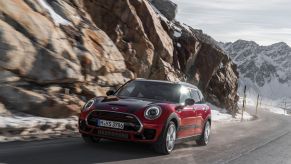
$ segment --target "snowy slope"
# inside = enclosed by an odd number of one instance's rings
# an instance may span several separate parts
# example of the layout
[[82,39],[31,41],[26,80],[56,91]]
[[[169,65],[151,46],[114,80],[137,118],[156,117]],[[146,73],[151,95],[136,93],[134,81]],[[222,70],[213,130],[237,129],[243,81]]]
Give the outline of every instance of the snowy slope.
[[239,86],[239,93],[241,94],[245,85],[247,86],[247,93],[250,97],[254,99],[258,93],[265,99],[264,103],[268,105],[281,105],[286,99],[291,102],[291,48],[287,44],[282,42],[273,44],[269,46],[261,46],[254,42],[250,41],[239,40],[233,43],[221,43],[222,48],[225,50],[238,66],[238,70],[240,74]]

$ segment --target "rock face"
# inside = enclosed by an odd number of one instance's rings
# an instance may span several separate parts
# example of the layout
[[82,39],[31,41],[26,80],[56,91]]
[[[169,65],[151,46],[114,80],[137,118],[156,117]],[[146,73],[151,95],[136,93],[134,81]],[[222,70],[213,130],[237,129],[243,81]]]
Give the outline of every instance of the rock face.
[[238,74],[236,66],[231,60],[224,52],[219,46],[217,42],[209,36],[205,34],[200,30],[196,30],[184,24],[180,24],[179,22],[174,22],[170,23],[163,19],[162,20],[167,26],[166,28],[170,33],[175,45],[174,58],[176,62],[173,63],[174,67],[182,72],[185,76],[187,82],[192,83],[198,86],[204,93],[208,101],[218,106],[227,108],[231,112],[237,112],[237,102],[239,98],[237,95],[238,83],[237,85],[238,78]]
[[176,4],[169,0],[150,0],[151,3],[164,15],[167,19],[171,21],[175,19],[177,12],[177,6],[178,8],[177,4]]
[[0,105],[0,116],[8,116],[12,114],[5,108],[5,107],[1,102]]
[[[177,6],[168,1],[163,1],[159,12],[148,0],[96,0],[92,1],[82,0],[30,0],[20,1],[14,0],[8,1],[0,0],[0,101],[9,109],[47,117],[66,117],[77,113],[86,100],[95,96],[104,94],[106,89],[111,87],[116,88],[128,80],[138,77],[176,81],[181,80],[198,85],[205,94],[209,101],[221,107],[225,107],[230,110],[235,109],[237,100],[236,92],[237,88],[237,76],[236,67],[217,45],[216,41],[199,31],[191,28],[173,20],[175,16]],[[161,16],[160,12],[168,17]],[[152,4],[161,3],[156,1]],[[169,17],[166,13],[171,13]]]

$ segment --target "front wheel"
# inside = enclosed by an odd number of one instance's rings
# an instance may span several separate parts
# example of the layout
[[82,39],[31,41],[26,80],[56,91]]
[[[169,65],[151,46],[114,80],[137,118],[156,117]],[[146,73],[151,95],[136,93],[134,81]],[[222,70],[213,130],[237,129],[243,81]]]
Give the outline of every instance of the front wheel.
[[87,143],[90,144],[94,143],[98,143],[100,140],[100,138],[92,136],[86,134],[82,134],[82,138],[86,144]]
[[211,122],[207,121],[204,127],[203,133],[199,139],[197,140],[196,141],[197,144],[203,146],[207,145],[209,141],[210,134],[211,128],[210,123]]
[[156,152],[162,154],[170,154],[171,152],[174,148],[176,139],[176,127],[174,123],[174,122],[171,121],[166,127],[166,128],[163,133],[160,137],[158,141],[153,145]]

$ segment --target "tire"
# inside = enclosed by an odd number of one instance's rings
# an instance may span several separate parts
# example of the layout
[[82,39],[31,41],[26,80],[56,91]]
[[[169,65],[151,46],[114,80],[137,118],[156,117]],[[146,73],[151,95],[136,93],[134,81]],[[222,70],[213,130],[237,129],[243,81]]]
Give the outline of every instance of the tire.
[[85,143],[90,144],[98,143],[100,140],[100,138],[92,136],[86,134],[82,134],[82,139],[83,139]]
[[196,143],[201,146],[203,146],[207,145],[209,141],[211,128],[210,121],[207,121],[205,125],[203,130],[203,134],[201,136],[197,141],[196,139]]
[[177,131],[175,130],[177,129],[175,123],[171,121],[171,122],[168,123],[166,127],[163,131],[159,138],[159,140],[155,143],[154,143],[153,147],[154,149],[157,153],[166,155],[171,153],[174,148],[175,144]]

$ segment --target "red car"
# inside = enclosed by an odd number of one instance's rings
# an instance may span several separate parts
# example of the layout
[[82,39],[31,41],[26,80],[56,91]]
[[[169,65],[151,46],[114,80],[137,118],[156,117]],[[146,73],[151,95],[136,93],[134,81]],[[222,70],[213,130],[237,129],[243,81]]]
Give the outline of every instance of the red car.
[[209,140],[211,121],[211,111],[208,105],[206,105],[201,91],[197,87],[187,83],[181,82],[174,82],[140,79],[136,79],[126,83],[116,91],[108,91],[107,96],[94,98],[86,103],[83,108],[79,118],[79,130],[85,142],[90,143],[99,142],[101,138],[116,140],[149,143],[153,144],[154,149],[159,153],[168,154],[174,149],[175,143],[183,141],[188,141],[195,140],[198,145],[207,145]]

